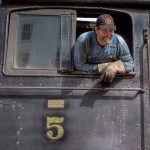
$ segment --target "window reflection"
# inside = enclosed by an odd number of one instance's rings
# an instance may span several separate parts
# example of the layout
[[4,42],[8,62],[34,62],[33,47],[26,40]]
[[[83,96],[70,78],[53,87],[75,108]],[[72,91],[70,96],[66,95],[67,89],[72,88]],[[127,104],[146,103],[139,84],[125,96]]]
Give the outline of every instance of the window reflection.
[[19,69],[57,69],[58,67],[57,65],[59,60],[60,42],[60,16],[39,16],[29,15],[31,16],[25,15],[19,15],[19,21],[17,37],[17,45],[16,49],[15,54],[14,68]]

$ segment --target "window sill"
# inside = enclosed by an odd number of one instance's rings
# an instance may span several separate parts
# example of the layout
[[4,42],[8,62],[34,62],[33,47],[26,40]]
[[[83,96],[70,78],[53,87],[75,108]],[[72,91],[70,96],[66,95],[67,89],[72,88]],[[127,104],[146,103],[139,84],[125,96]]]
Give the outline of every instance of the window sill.
[[[97,77],[101,76],[97,73],[79,71],[75,71],[71,72],[61,72],[62,75],[66,75],[80,77],[90,77],[88,78],[93,77]],[[136,77],[134,76],[138,73],[136,72],[128,72],[130,73],[126,73],[125,75],[116,74],[115,78],[129,78]]]

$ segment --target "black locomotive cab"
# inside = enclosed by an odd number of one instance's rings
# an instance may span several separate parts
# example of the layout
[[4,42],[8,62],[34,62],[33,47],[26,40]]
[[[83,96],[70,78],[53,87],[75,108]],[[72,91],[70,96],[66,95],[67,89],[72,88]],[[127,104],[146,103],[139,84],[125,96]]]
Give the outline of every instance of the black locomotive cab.
[[[46,0],[2,0],[0,3],[0,150],[150,150],[150,50],[149,43],[150,13],[150,0]],[[100,73],[76,70],[73,58],[75,42],[82,33],[89,31],[93,31],[96,23],[96,19],[102,14],[108,14],[112,16],[114,20],[116,28],[115,33],[119,34],[126,42],[128,46],[134,62],[134,70],[123,75],[118,73],[110,84],[105,82],[100,78]],[[114,30],[111,31],[113,36]]]

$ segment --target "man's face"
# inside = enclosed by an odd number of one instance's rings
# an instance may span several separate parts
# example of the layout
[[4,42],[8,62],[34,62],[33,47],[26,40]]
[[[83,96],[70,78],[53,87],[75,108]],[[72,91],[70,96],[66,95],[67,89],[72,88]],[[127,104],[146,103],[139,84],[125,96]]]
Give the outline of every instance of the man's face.
[[114,34],[114,30],[106,30],[96,29],[97,39],[99,44],[103,46],[105,46],[110,43],[111,40]]

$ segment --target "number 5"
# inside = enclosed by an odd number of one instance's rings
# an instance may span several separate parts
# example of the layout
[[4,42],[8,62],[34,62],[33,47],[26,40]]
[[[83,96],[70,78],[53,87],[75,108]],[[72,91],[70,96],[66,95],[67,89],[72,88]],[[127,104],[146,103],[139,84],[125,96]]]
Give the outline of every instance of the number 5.
[[[58,124],[60,124],[64,122],[64,117],[59,117],[61,118],[57,117],[47,117],[47,124],[46,128],[50,130],[48,131],[47,130],[47,135],[48,139],[55,141],[61,139],[62,138],[64,134],[64,130],[62,126]],[[52,128],[56,128],[57,130],[57,135],[55,136],[53,136],[53,131],[50,131]]]

